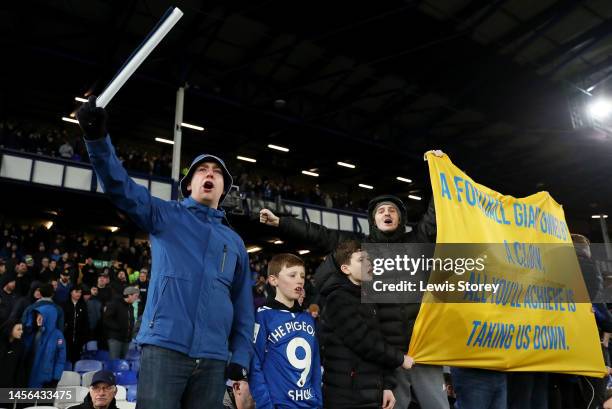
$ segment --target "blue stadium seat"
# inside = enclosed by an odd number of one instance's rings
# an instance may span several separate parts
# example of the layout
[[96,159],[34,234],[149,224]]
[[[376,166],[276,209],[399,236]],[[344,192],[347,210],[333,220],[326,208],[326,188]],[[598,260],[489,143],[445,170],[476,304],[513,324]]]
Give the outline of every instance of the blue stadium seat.
[[88,342],[87,342],[84,347],[84,351],[97,351],[98,349],[97,341],[93,340]]
[[75,363],[74,367],[74,371],[82,374],[86,372],[97,371],[102,370],[103,366],[102,362],[95,360],[80,360]]
[[108,351],[106,350],[97,350],[94,355],[96,360],[103,361],[108,361],[110,360],[110,356]]
[[125,359],[128,360],[138,360],[140,357],[140,351],[135,349],[130,349],[127,353]]
[[66,361],[65,363],[64,370],[67,371],[72,371],[73,367],[72,368],[72,363],[70,361]]
[[139,372],[140,366],[140,361],[138,360],[129,360],[131,370],[137,373]]
[[114,359],[116,360],[112,360],[104,362],[104,369],[114,372],[120,372],[129,371],[130,369],[130,364],[127,360],[119,359]]
[[117,384],[122,385],[136,385],[137,383],[137,373],[133,371],[123,371],[119,372],[114,373],[116,377]]
[[128,385],[127,388],[127,401],[130,402],[136,402],[137,396],[137,385]]

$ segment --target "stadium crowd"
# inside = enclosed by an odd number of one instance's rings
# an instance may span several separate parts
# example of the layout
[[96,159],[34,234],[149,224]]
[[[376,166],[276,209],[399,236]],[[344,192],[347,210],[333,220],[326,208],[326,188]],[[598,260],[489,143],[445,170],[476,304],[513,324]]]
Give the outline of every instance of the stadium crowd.
[[[237,171],[234,177],[235,183],[247,198],[264,201],[274,201],[279,198],[330,208],[334,208],[357,212],[365,211],[367,202],[361,195],[332,188],[328,193],[317,184],[309,185],[295,185],[286,177],[273,177],[262,175],[257,170],[254,174],[251,169],[237,167]],[[90,162],[81,136],[63,128],[26,123],[15,120],[0,120],[0,148],[3,148],[79,162]],[[170,177],[172,157],[170,153],[163,150],[144,150],[140,147],[120,143],[116,148],[118,156],[125,168],[131,171],[153,176]]]

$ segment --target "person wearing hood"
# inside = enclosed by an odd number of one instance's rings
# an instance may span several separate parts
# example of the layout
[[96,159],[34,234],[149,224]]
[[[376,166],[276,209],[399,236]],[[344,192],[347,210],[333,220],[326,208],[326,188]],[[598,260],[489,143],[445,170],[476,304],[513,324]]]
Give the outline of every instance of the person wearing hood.
[[[435,243],[436,233],[436,219],[433,201],[431,201],[426,212],[420,221],[410,232],[406,232],[407,210],[401,199],[392,195],[382,195],[371,200],[368,205],[369,235],[329,229],[318,224],[297,219],[293,217],[278,217],[268,209],[261,209],[260,214],[260,222],[279,229],[281,237],[298,241],[312,246],[323,252],[332,253],[340,242],[352,239],[367,243]],[[440,386],[444,383],[442,367],[430,365],[417,365],[409,371],[399,367],[396,371],[395,378],[397,385],[394,391],[397,407],[405,408],[416,398],[422,409],[443,409],[449,407],[447,396]],[[390,345],[403,351],[407,351],[415,321],[421,304],[389,304],[378,305],[378,316],[384,338]],[[316,287],[319,291],[340,268],[331,253],[317,269],[315,276]],[[432,151],[437,156],[443,156],[442,151]]]
[[89,392],[84,399],[83,403],[72,408],[74,409],[117,409],[116,399],[115,397],[117,393],[116,379],[113,373],[105,370],[102,370],[95,373],[92,378],[92,382],[89,388]]
[[52,305],[40,305],[29,311],[24,325],[25,329],[25,345],[28,362],[29,375],[28,386],[32,388],[55,387],[60,379],[65,366],[66,358],[66,343],[62,332],[56,327],[57,323],[57,311]]
[[14,388],[27,386],[26,370],[25,351],[24,344],[22,340],[23,326],[21,322],[17,320],[8,320],[0,328],[0,361],[2,364],[2,369],[0,372],[0,388]]
[[203,154],[195,158],[179,184],[183,201],[165,201],[151,195],[149,191],[132,180],[117,157],[106,128],[107,112],[96,105],[96,97],[92,95],[79,109],[77,118],[82,129],[90,159],[100,185],[116,207],[125,212],[136,224],[150,235],[152,259],[152,267],[148,298],[149,306],[145,309],[137,339],[142,348],[138,387],[138,405],[150,409],[178,407],[180,401],[183,408],[221,407],[227,377],[236,381],[245,379],[251,358],[254,318],[248,255],[242,239],[226,223],[225,213],[220,207],[232,185],[232,177],[223,160],[213,155]]
[[57,317],[57,327],[60,331],[64,331],[64,313],[62,308],[53,301],[53,296],[55,291],[52,284],[46,283],[39,286],[40,298],[25,308],[25,310],[21,316],[21,322],[25,324],[27,316],[31,313],[33,309],[43,305],[49,305],[56,309]]

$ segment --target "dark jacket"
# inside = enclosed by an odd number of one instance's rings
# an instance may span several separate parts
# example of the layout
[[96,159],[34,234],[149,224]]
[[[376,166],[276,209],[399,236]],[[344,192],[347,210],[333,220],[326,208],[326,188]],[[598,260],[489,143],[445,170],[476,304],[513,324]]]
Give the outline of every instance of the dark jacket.
[[88,312],[87,305],[84,300],[80,299],[75,305],[70,298],[63,306],[65,321],[65,326],[64,335],[68,343],[84,345],[88,339],[90,329],[89,328]]
[[[88,393],[85,398],[82,404],[75,406],[71,407],[74,409],[94,409],[93,403],[92,400],[90,393]],[[116,399],[113,399],[110,404],[108,408],[109,409],[118,409],[117,405],[116,404]]]
[[4,322],[10,317],[14,307],[17,304],[18,296],[14,290],[11,294],[6,293],[3,288],[0,288],[0,323]]
[[132,305],[124,301],[124,299],[115,299],[106,305],[103,317],[103,323],[107,338],[127,342],[131,341],[134,324],[134,309]]
[[[369,243],[389,242],[394,243],[428,243],[435,242],[436,232],[436,220],[434,203],[431,201],[426,212],[419,223],[409,232],[396,231],[391,235],[386,235],[377,229],[370,213],[369,219],[371,235],[367,236],[361,234],[328,229],[318,224],[302,221],[292,217],[281,217],[279,225],[281,236],[307,243],[326,252],[333,252],[340,241],[355,239]],[[415,321],[420,308],[420,304],[381,304],[378,306],[381,329],[388,342],[393,346],[407,352],[410,339]],[[326,260],[317,270],[315,277],[316,286],[320,293],[325,284],[339,269],[332,256],[329,255]],[[402,215],[400,226],[405,225],[405,215]]]
[[386,342],[381,331],[376,304],[361,303],[361,287],[354,284],[338,272],[322,287],[322,294],[326,296],[326,302],[321,321],[321,341],[324,371],[323,384],[324,408],[381,408],[383,389],[392,389],[396,385],[391,373],[403,363],[403,353]]
[[28,294],[18,299],[13,307],[13,309],[9,318],[9,319],[20,320],[26,308],[32,304],[37,301],[34,297],[34,293],[39,286],[40,288],[41,282],[35,280],[31,285]]
[[2,365],[2,369],[0,372],[0,388],[4,388],[27,387],[25,348],[22,340],[9,340],[13,327],[21,321],[16,320],[8,320],[0,329],[1,333],[0,344],[0,361]]

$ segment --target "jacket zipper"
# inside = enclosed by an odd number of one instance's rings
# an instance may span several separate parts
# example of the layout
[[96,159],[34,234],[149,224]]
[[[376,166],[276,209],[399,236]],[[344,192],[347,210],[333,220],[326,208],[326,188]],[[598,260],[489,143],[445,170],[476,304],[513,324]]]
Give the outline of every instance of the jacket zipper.
[[154,308],[154,311],[153,316],[150,322],[149,323],[149,328],[153,328],[155,322],[157,311],[159,307],[159,303],[160,303],[165,291],[168,281],[168,277],[163,277],[164,281],[162,285],[162,289],[158,300]]
[[223,253],[223,257],[221,266],[221,270],[222,274],[224,272],[224,268],[227,254],[227,246],[228,245],[224,244]]

